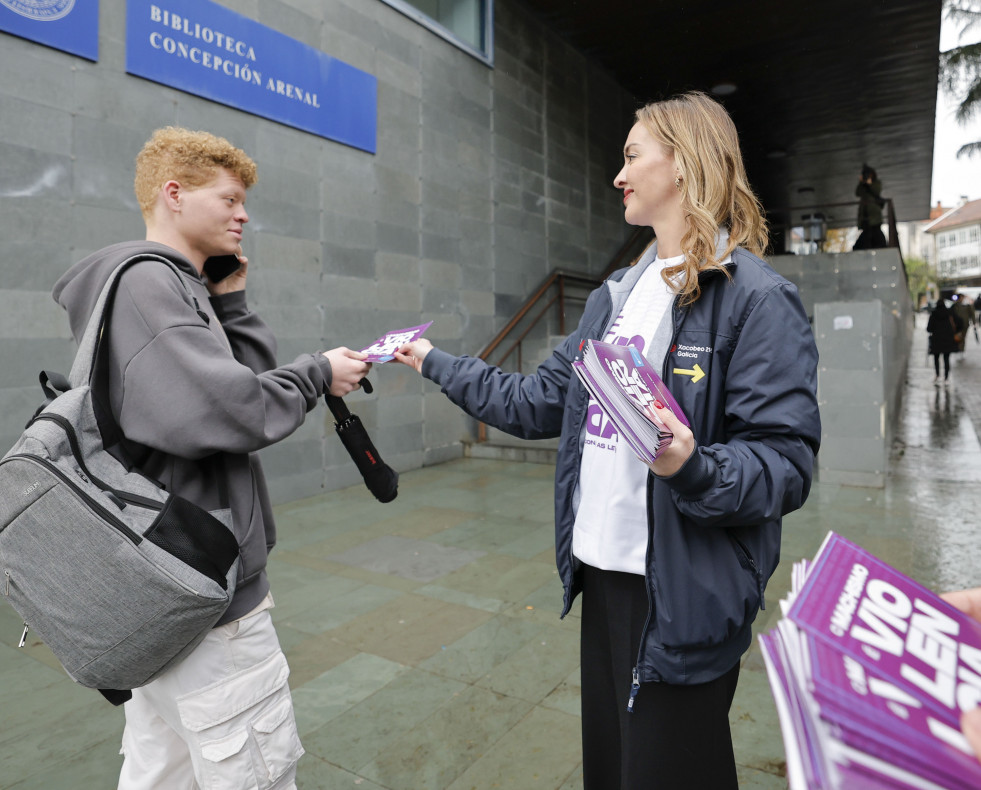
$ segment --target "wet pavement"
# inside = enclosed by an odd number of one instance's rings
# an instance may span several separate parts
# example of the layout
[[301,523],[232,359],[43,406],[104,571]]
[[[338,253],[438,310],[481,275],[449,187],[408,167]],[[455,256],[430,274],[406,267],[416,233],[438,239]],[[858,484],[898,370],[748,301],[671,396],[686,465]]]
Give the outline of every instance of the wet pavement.
[[[307,751],[298,768],[298,787],[374,790],[482,790],[493,788],[576,790],[581,787],[579,735],[578,605],[564,621],[557,618],[562,593],[553,567],[551,465],[465,459],[402,474],[398,500],[381,506],[360,486],[277,507],[280,541],[269,565],[277,605],[272,613],[289,660],[299,731]],[[785,519],[783,560],[767,590],[769,605],[756,630],[769,628],[779,615],[776,602],[788,588],[791,563],[814,552],[830,528],[859,543],[923,583],[941,589],[981,584],[978,515],[981,511],[981,346],[971,334],[965,354],[954,356],[951,386],[934,387],[932,361],[926,358],[925,316],[919,315],[887,486],[875,490],[816,482],[805,508]],[[70,681],[40,642],[16,649],[22,625],[9,606],[0,609],[0,788],[114,788],[123,713]],[[782,741],[757,647],[746,654],[731,718],[741,788],[755,790],[785,788]]]

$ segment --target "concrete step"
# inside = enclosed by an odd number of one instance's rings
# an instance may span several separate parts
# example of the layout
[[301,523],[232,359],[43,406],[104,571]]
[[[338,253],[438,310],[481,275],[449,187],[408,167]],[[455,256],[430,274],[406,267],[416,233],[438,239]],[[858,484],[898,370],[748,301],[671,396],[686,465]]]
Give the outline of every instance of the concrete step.
[[487,431],[487,441],[480,443],[475,442],[465,445],[465,453],[466,457],[535,463],[554,464],[558,445],[558,438],[538,440],[520,439],[488,426]]

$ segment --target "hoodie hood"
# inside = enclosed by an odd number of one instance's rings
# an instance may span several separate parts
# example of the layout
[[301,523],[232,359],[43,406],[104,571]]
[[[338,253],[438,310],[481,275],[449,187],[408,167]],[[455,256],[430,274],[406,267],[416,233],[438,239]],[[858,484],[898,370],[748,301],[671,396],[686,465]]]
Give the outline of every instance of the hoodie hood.
[[67,311],[71,330],[76,342],[80,341],[103,288],[116,267],[127,259],[139,254],[155,254],[168,259],[178,266],[183,272],[194,280],[201,280],[201,276],[191,262],[171,247],[155,242],[140,240],[119,243],[99,250],[73,265],[56,283],[53,289],[53,299]]

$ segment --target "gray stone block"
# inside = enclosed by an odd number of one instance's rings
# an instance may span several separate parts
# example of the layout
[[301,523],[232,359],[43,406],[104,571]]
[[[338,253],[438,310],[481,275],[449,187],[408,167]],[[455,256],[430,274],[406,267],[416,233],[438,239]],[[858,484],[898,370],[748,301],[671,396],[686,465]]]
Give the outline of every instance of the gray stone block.
[[2,94],[60,110],[73,107],[74,82],[72,78],[72,68],[76,58],[65,53],[34,44],[24,39],[3,33],[0,49],[0,71],[4,76]]
[[70,193],[72,162],[68,156],[39,151],[26,147],[0,142],[0,198],[7,200],[29,198],[35,200],[42,198],[57,198]]
[[[309,277],[319,277],[321,270],[321,245],[318,240],[302,239],[269,232],[255,234],[245,242],[247,255],[249,246],[253,249],[255,272],[261,276],[266,272],[278,272],[283,271]],[[250,257],[249,283],[254,276],[253,261]]]
[[855,472],[875,474],[885,474],[887,459],[884,444],[881,438],[830,437],[822,443],[818,458],[819,468],[843,472]]
[[279,235],[291,236],[303,239],[315,240],[320,238],[321,214],[316,200],[309,203],[300,203],[270,198],[258,193],[249,200],[248,208],[253,229],[257,230],[269,230]]
[[[8,146],[34,149],[33,153],[38,154],[43,152],[63,156],[71,150],[72,116],[68,110],[49,107],[35,102],[0,93],[0,140],[3,140],[5,150]],[[9,158],[4,154],[3,160]]]
[[401,227],[387,223],[379,222],[377,226],[377,250],[383,252],[392,252],[402,254],[419,255],[421,247],[419,232],[414,229]]
[[[76,353],[76,346],[73,340],[61,338],[16,338],[8,337],[0,333],[0,358],[4,361],[0,368],[0,392],[6,389],[31,388],[37,386],[39,371],[46,369],[53,370],[68,374]],[[67,329],[67,317],[62,318]],[[23,429],[23,420],[19,426]]]
[[73,247],[85,250],[96,250],[113,243],[128,240],[145,238],[146,228],[139,211],[135,207],[137,203],[133,197],[134,209],[128,210],[109,208],[78,203],[72,207],[69,213],[71,227],[70,231]]
[[844,409],[853,405],[872,404],[881,405],[884,400],[884,374],[880,367],[876,369],[862,370],[834,369],[835,370],[820,369],[818,377],[818,397],[821,405],[833,408]]
[[425,289],[443,288],[453,290],[458,289],[460,285],[461,269],[460,264],[454,261],[446,261],[434,259],[425,259],[421,261],[422,284]]
[[0,337],[25,340],[38,339],[67,339],[71,337],[65,312],[53,301],[50,291],[28,291],[0,289]]
[[297,9],[293,5],[275,0],[264,0],[257,7],[257,21],[292,38],[314,48],[319,48],[321,40],[321,30],[323,23],[322,13],[309,14]]
[[834,406],[824,403],[820,410],[822,425],[822,448],[826,441],[839,438],[883,440],[886,415],[886,404],[869,400],[856,400],[851,402],[836,402]]
[[13,290],[42,291],[49,292],[59,275],[67,270],[74,261],[74,256],[70,248],[68,239],[53,234],[48,237],[40,237],[30,240],[5,239],[0,248],[0,269],[3,285]]

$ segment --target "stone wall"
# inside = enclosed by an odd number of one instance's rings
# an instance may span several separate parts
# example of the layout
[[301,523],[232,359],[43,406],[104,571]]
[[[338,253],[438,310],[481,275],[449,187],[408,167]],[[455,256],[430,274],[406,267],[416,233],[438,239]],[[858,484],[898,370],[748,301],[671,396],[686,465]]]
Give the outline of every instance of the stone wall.
[[[171,124],[207,129],[246,149],[258,162],[260,180],[249,196],[245,249],[250,259],[249,303],[266,318],[279,339],[281,362],[320,348],[366,346],[387,330],[434,320],[428,336],[447,351],[473,353],[480,349],[552,267],[598,274],[627,235],[619,198],[611,186],[636,101],[595,64],[554,35],[513,0],[496,0],[494,67],[487,66],[378,0],[223,0],[222,5],[377,76],[378,82],[378,150],[373,155],[125,74],[125,0],[101,0],[100,57],[96,64],[0,32],[0,296],[0,447],[9,447],[40,399],[36,373],[43,368],[68,371],[74,351],[66,318],[50,297],[51,285],[72,262],[109,243],[143,236],[143,225],[132,189],[132,160],[154,128]],[[427,382],[391,363],[374,371],[375,395],[349,398],[388,463],[403,470],[457,456],[472,424]],[[358,482],[359,476],[334,435],[328,412],[321,406],[292,438],[262,452],[274,499],[283,501]]]

